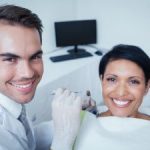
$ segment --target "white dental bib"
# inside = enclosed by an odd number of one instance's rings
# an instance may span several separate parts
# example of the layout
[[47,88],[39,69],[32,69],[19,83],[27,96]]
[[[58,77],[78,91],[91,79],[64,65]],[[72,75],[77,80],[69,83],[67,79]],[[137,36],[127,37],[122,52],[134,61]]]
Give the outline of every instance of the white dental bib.
[[79,134],[76,141],[74,150],[150,150],[150,121],[145,120],[141,119],[131,118],[109,117],[102,117],[96,118],[96,116],[92,114],[87,112],[85,116],[80,129]]

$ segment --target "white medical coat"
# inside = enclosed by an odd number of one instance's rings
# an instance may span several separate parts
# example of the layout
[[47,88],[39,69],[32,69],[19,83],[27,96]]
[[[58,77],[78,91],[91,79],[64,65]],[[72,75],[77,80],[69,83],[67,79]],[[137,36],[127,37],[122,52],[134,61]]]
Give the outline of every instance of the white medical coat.
[[[1,94],[0,95],[0,150],[30,150],[32,149],[28,148],[27,136],[26,135],[25,130],[21,122],[17,119],[19,116],[21,112],[21,109],[20,104],[16,103],[5,96]],[[31,143],[35,146],[35,149],[33,150],[49,150],[52,139],[53,131],[52,123],[50,122],[41,123],[40,125],[36,125],[36,126],[34,129],[31,122],[28,118],[28,120],[29,124],[35,139],[35,143]]]

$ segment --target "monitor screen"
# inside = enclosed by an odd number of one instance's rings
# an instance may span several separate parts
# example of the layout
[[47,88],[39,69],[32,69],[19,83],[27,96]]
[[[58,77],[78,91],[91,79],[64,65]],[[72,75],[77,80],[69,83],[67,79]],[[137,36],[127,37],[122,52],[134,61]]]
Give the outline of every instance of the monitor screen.
[[56,40],[56,45],[57,47],[70,46],[84,45],[88,44],[92,44],[96,43],[97,39],[95,38],[97,37],[96,32],[96,20],[78,20],[74,21],[70,21],[60,22],[55,22],[55,26]]

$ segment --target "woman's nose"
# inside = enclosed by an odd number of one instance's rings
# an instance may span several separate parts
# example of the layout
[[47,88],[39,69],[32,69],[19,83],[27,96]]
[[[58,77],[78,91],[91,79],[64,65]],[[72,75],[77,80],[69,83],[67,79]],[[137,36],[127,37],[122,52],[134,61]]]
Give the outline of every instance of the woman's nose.
[[120,96],[124,96],[128,93],[128,89],[125,83],[121,83],[117,86],[116,91],[117,95]]

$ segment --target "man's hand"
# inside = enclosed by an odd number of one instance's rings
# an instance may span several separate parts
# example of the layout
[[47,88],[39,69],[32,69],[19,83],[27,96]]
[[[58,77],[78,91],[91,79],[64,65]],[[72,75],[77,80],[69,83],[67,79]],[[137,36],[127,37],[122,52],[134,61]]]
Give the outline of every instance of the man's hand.
[[75,95],[76,94],[68,90],[58,89],[56,90],[55,96],[52,102],[52,118],[54,122],[54,138],[52,144],[52,149],[55,150],[72,150],[73,145],[75,141],[75,139],[77,135],[80,124],[80,116],[81,106],[81,99],[80,97]]

